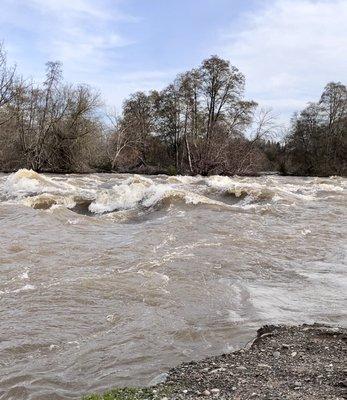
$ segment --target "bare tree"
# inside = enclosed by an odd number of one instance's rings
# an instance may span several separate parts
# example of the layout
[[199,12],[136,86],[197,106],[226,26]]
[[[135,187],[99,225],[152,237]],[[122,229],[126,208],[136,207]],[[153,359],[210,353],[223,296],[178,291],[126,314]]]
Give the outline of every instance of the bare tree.
[[13,99],[15,93],[14,89],[16,78],[16,67],[12,67],[8,66],[7,60],[7,56],[2,43],[0,43],[0,109],[7,104]]
[[204,60],[200,69],[202,78],[202,90],[207,106],[206,138],[209,139],[215,128],[216,124],[225,118],[225,113],[229,107],[233,107],[234,103],[241,99],[244,89],[244,76],[239,72],[237,68],[233,66],[227,61],[215,56],[213,56],[208,59]]
[[101,104],[99,94],[86,85],[68,85],[63,81],[62,68],[60,62],[49,62],[46,66],[46,76],[42,85],[17,78],[15,67],[8,66],[5,50],[0,44],[0,168],[6,170],[24,167],[40,171],[84,171],[94,168],[112,170],[145,172],[168,171],[172,173],[209,174],[246,174],[257,173],[269,164],[293,173],[310,174],[346,173],[347,91],[345,84],[331,82],[326,86],[319,101],[308,105],[304,110],[294,116],[291,128],[287,134],[283,145],[275,141],[275,133],[281,130],[271,110],[257,108],[256,102],[244,98],[245,76],[228,61],[215,56],[205,59],[200,66],[177,76],[175,80],[161,91],[137,92],[125,100],[121,114],[108,114],[101,116]]
[[106,149],[108,157],[110,161],[112,171],[117,170],[119,166],[120,160],[124,154],[131,152],[136,153],[137,149],[141,147],[142,139],[142,135],[132,128],[132,122],[129,118],[125,120],[120,117],[115,111],[113,114],[107,114],[109,126],[107,129],[107,145]]
[[250,173],[256,169],[254,167],[259,165],[263,156],[260,150],[260,144],[264,141],[273,139],[279,128],[278,124],[276,121],[276,117],[273,113],[272,109],[268,108],[260,108],[255,114],[249,136],[248,140],[243,140],[238,150],[239,154],[236,172],[238,174]]
[[18,90],[11,104],[11,112],[16,122],[16,130],[18,137],[18,142],[25,166],[37,171],[46,170],[70,170],[74,168],[82,168],[81,158],[83,153],[82,149],[87,147],[88,140],[94,135],[98,121],[94,112],[99,105],[99,99],[98,94],[94,94],[87,86],[82,85],[75,87],[63,84],[60,62],[47,63],[47,70],[46,79],[42,87],[36,85],[32,83]]
[[291,172],[308,175],[346,174],[346,168],[347,147],[347,91],[346,86],[339,83],[330,82],[325,88],[319,102],[315,103],[311,103],[302,111],[294,116],[291,129],[286,138],[286,146],[288,157],[288,167]]

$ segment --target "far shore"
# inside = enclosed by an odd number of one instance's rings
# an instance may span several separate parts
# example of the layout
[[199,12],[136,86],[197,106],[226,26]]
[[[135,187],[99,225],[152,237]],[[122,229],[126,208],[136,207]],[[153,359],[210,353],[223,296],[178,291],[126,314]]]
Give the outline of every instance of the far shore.
[[[200,176],[205,177],[216,175],[219,174],[212,174],[206,175],[186,173],[179,173],[173,174],[166,170],[131,170],[117,171],[99,170],[77,171],[57,171],[43,170],[41,171],[33,171],[40,174],[53,175],[78,175],[101,174],[130,174],[148,176],[164,175],[171,176],[191,176],[196,177]],[[295,177],[311,177],[328,178],[332,175],[306,175],[292,174],[286,173],[286,174],[276,171],[264,171],[254,174],[220,174],[220,176],[235,177],[235,176],[244,177],[253,177],[272,176]],[[14,170],[0,170],[0,173],[5,174],[11,174],[16,173],[19,169]],[[336,176],[344,178],[344,175],[336,175]],[[22,169],[26,169],[30,170],[30,168],[19,168]]]

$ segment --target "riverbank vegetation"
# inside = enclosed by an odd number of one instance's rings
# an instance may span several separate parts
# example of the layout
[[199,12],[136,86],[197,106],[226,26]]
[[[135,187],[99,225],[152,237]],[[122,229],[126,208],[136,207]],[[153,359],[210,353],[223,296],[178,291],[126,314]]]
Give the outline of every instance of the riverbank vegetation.
[[63,78],[61,64],[57,62],[48,62],[44,82],[39,84],[25,79],[16,73],[16,68],[8,64],[4,48],[0,46],[0,171],[13,171],[24,167],[40,172],[91,172],[89,171],[185,174],[229,174],[250,175],[266,171],[304,175],[346,175],[347,97],[347,87],[340,83],[328,83],[319,101],[311,104],[293,117],[290,128],[283,134],[270,110],[259,109],[257,102],[245,98],[245,76],[227,61],[215,56],[203,61],[199,67],[178,75],[174,81],[161,91],[137,92],[124,101],[122,111],[119,115],[106,112],[98,92],[86,85],[74,85],[66,83]]

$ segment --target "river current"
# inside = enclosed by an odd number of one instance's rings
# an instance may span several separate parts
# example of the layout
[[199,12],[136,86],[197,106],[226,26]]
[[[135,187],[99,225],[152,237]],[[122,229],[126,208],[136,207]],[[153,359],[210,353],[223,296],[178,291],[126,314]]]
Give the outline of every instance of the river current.
[[265,323],[303,323],[322,322],[334,325],[346,325],[346,197],[347,180],[339,177],[315,178],[267,176],[255,178],[233,177],[144,176],[120,174],[50,175],[21,170],[14,174],[0,174],[0,399],[31,400],[79,399],[85,394],[123,385],[147,385],[154,378],[178,363],[234,350],[254,337],[256,329]]

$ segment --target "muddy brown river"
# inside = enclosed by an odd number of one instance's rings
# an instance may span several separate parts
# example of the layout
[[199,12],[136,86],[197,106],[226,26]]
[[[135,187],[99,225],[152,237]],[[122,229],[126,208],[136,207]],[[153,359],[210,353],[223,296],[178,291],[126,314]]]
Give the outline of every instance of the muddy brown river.
[[0,173],[0,400],[79,399],[86,393],[97,392],[119,385],[147,385],[151,380],[178,363],[233,350],[250,340],[259,326],[266,323],[324,322],[334,325],[346,325],[346,197],[347,180],[339,177],[323,178],[307,178],[268,176],[256,178],[146,176],[109,174],[73,175],[49,175],[22,170],[12,175]]

